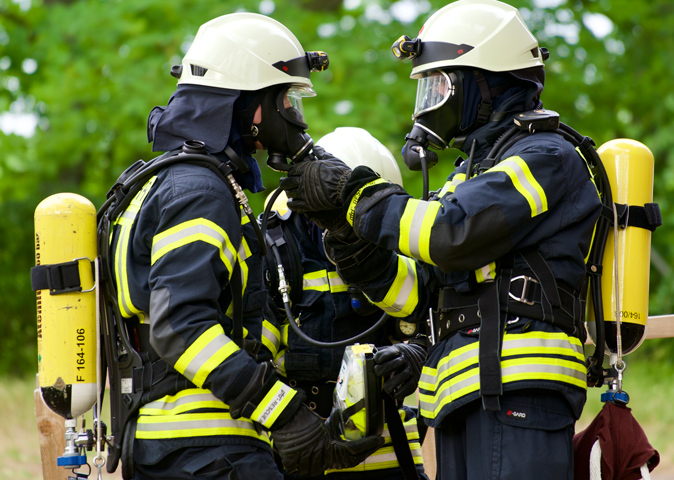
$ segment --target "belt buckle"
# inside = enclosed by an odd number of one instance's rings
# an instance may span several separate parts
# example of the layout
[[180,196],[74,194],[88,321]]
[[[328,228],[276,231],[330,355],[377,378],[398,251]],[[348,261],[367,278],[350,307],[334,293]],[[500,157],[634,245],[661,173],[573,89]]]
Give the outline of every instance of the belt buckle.
[[526,299],[529,282],[539,283],[536,279],[525,275],[521,275],[511,278],[510,282],[511,286],[514,280],[523,280],[523,285],[520,297],[515,296],[509,289],[509,297],[516,301],[529,305],[534,305],[536,301],[529,301]]

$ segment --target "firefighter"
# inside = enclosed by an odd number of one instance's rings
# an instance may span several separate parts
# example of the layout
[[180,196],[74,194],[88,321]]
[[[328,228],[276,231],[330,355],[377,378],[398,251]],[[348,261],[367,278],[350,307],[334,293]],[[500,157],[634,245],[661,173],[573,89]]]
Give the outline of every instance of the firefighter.
[[[544,61],[547,57],[515,8],[494,0],[459,0],[437,11],[426,22],[417,39],[402,37],[393,45],[394,54],[412,59],[412,78],[419,80],[413,126],[402,153],[408,166],[417,171],[438,161],[432,149],[459,148],[466,154],[443,187],[427,200],[418,200],[363,166],[352,170],[336,158],[294,166],[281,184],[291,199],[288,206],[298,212],[320,210],[352,226],[326,235],[327,250],[336,262],[341,278],[361,288],[374,303],[394,316],[406,316],[428,324],[435,343],[425,361],[419,381],[420,409],[428,425],[435,427],[438,479],[571,479],[573,475],[572,436],[586,399],[586,371],[583,352],[584,330],[583,325],[585,261],[601,206],[587,163],[555,126],[556,113],[543,110],[540,98],[544,85]],[[418,363],[415,357],[402,354],[394,358],[400,367]]]
[[[330,424],[303,405],[304,393],[281,382],[270,363],[279,345],[263,341],[278,334],[279,328],[261,274],[261,249],[249,219],[237,201],[243,191],[229,188],[222,169],[233,169],[234,183],[254,193],[262,190],[259,168],[251,154],[261,147],[278,156],[292,157],[311,146],[301,108],[301,97],[314,94],[308,74],[327,66],[325,53],[305,52],[293,34],[281,24],[260,14],[238,13],[219,17],[201,26],[181,65],[171,69],[179,83],[167,106],[154,108],[148,119],[148,137],[154,151],[165,151],[164,159],[180,153],[209,155],[222,160],[220,171],[178,161],[157,171],[136,195],[114,225],[110,246],[112,271],[118,295],[119,312],[144,363],[134,383],[134,392],[142,388],[142,402],[136,419],[132,458],[122,458],[122,463],[134,461],[135,479],[252,478],[283,478],[272,457],[270,434],[288,470],[306,474],[355,465],[384,441],[378,436],[344,446]],[[237,324],[242,328],[241,340],[237,341]]]
[[[270,240],[276,246],[292,296],[292,316],[298,319],[301,330],[310,337],[320,342],[339,342],[358,335],[376,324],[383,312],[372,304],[359,290],[347,284],[338,276],[335,266],[325,257],[323,245],[323,226],[321,219],[311,220],[304,215],[291,212],[286,205],[287,197],[282,193],[273,205],[272,215],[267,224]],[[305,402],[309,408],[325,418],[329,417],[333,406],[333,395],[345,348],[332,348],[310,344],[293,330],[286,319],[281,329],[281,347],[275,361],[277,369],[289,385],[302,389],[307,395]],[[341,127],[317,140],[315,150],[337,155],[351,166],[366,165],[394,184],[402,185],[402,178],[394,157],[385,146],[364,129],[351,127]],[[365,472],[373,479],[404,479],[393,445],[391,429],[384,426],[385,445],[358,465],[349,469],[329,470],[318,478],[357,479]],[[393,342],[401,348],[407,348],[406,342],[426,344],[423,337],[417,338],[417,326],[402,319],[389,319],[383,327],[363,338],[357,339],[360,344],[375,344],[380,351]],[[399,411],[404,420],[406,448],[410,450],[420,478],[424,478],[419,432],[417,426],[417,412],[402,404]],[[273,263],[267,267],[266,278],[271,279],[270,290],[274,293],[278,287],[277,265]],[[284,311],[285,306],[280,295],[274,295],[280,311]],[[414,393],[416,383],[408,390],[407,395]],[[297,478],[289,473],[288,479]]]

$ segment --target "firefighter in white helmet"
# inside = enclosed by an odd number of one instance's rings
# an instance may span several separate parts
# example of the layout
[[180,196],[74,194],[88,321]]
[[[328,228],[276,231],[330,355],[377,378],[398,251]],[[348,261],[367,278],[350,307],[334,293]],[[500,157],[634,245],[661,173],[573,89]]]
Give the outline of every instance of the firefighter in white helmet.
[[[392,343],[403,349],[407,347],[405,342],[425,344],[425,338],[420,336],[417,325],[398,318],[385,319],[378,327],[383,311],[370,303],[360,290],[340,279],[335,267],[325,255],[323,244],[323,218],[316,218],[318,224],[305,216],[288,210],[286,193],[282,191],[272,206],[272,213],[266,224],[270,245],[265,276],[280,312],[289,307],[292,317],[284,320],[281,332],[281,347],[275,361],[278,371],[288,383],[306,392],[305,405],[323,417],[330,417],[333,406],[333,394],[347,343],[373,344],[381,351],[392,347]],[[382,425],[385,444],[359,464],[348,469],[331,469],[316,478],[360,479],[364,473],[381,480],[401,480],[411,474],[425,480],[420,444],[426,429],[419,433],[417,412],[402,404],[397,414],[403,419],[404,433],[398,437],[395,428]],[[352,127],[340,127],[318,140],[314,149],[320,156],[336,155],[352,168],[367,166],[391,183],[402,186],[402,178],[397,162],[389,150],[365,129]],[[369,415],[369,420],[358,425],[362,429],[378,420],[390,422],[388,417],[372,415],[365,403],[353,407],[352,417]],[[287,307],[277,289],[283,281],[278,274],[279,265],[290,288],[290,301]],[[309,339],[303,337],[290,325],[294,318],[300,319],[299,328]],[[408,464],[399,460],[396,455],[401,450],[413,460]],[[416,380],[412,380],[409,393],[414,393]],[[273,192],[266,200],[270,201],[275,197]],[[297,478],[288,473],[287,480]]]
[[[283,478],[272,457],[270,435],[288,470],[306,474],[355,465],[384,441],[376,436],[345,446],[330,425],[303,404],[304,393],[281,382],[270,363],[279,345],[265,340],[278,337],[279,326],[271,309],[261,272],[261,254],[241,187],[254,193],[262,190],[260,171],[251,153],[266,148],[275,167],[286,168],[286,157],[296,161],[309,154],[312,146],[302,110],[302,97],[314,95],[309,73],[327,68],[327,56],[321,52],[305,52],[295,36],[279,22],[259,14],[239,13],[219,17],[202,25],[181,64],[171,70],[179,83],[167,106],[154,108],[148,120],[148,137],[155,151],[167,152],[152,164],[161,165],[130,200],[125,210],[110,220],[109,266],[114,280],[118,319],[129,334],[132,351],[124,350],[121,359],[109,358],[110,368],[130,356],[142,358],[142,364],[129,373],[120,370],[122,401],[112,406],[133,414],[115,437],[115,451],[121,450],[124,477],[137,479],[254,478]],[[145,167],[136,163],[121,176],[118,185],[132,178]],[[115,196],[123,197],[127,190],[114,188]]]
[[[572,437],[586,397],[583,312],[587,257],[601,204],[584,158],[574,149],[578,145],[559,128],[559,115],[542,107],[546,50],[539,47],[516,8],[494,0],[458,0],[432,14],[415,39],[400,37],[392,47],[396,57],[412,59],[412,77],[419,82],[412,126],[402,155],[411,170],[425,170],[439,160],[434,151],[452,146],[463,150],[467,156],[444,185],[427,200],[418,200],[363,166],[352,170],[335,158],[294,166],[280,183],[290,196],[289,208],[302,212],[333,212],[345,227],[325,239],[342,277],[362,289],[373,302],[394,316],[406,316],[429,326],[429,335],[435,342],[419,376],[420,410],[429,426],[435,427],[438,479],[572,479],[573,471]],[[382,369],[396,372],[420,361],[402,352],[399,356],[376,359]],[[396,394],[395,374],[389,385]]]

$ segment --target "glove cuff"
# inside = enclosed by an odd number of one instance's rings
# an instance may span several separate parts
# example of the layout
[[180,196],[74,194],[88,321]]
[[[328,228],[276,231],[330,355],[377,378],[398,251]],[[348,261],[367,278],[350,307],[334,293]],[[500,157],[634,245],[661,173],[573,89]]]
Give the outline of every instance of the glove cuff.
[[299,391],[292,388],[280,381],[275,371],[269,362],[265,362],[258,365],[251,379],[241,393],[229,403],[232,418],[246,417],[258,423],[268,429],[277,428],[287,422],[294,414],[302,403],[306,395],[303,391]]

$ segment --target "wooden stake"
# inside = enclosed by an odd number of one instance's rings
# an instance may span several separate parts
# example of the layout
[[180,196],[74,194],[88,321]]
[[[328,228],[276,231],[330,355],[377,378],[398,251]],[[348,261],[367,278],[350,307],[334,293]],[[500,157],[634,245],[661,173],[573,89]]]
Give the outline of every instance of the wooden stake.
[[68,480],[68,475],[70,471],[57,465],[57,457],[61,456],[65,450],[65,419],[52,411],[43,401],[39,385],[39,379],[36,375],[36,388],[34,391],[35,409],[36,413],[43,477],[44,480]]

